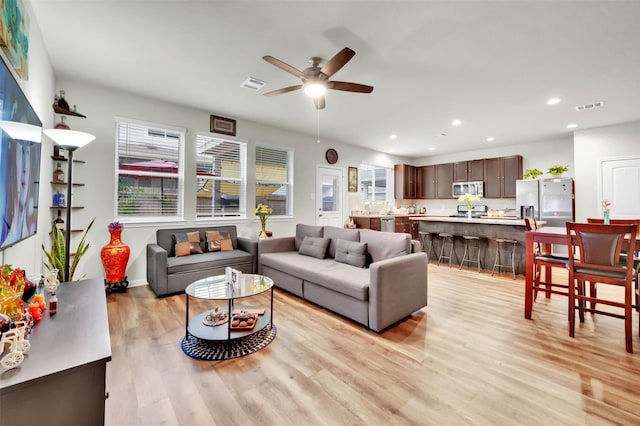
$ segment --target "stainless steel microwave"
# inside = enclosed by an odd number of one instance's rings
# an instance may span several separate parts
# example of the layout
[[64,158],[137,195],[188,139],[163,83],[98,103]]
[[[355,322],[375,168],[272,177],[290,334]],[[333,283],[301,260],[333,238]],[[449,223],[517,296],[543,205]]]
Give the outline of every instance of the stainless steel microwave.
[[467,193],[481,197],[485,196],[484,195],[484,188],[483,181],[473,181],[469,182],[454,182],[452,185],[452,197],[457,198]]

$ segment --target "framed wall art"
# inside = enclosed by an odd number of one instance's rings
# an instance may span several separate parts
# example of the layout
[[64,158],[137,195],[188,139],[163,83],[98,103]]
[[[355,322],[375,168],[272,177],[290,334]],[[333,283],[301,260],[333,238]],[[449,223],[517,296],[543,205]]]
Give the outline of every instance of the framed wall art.
[[28,40],[29,30],[29,15],[22,0],[15,1],[0,1],[0,46],[18,75],[24,80],[28,80],[28,54],[29,44]]
[[348,192],[358,192],[358,169],[355,167],[348,167]]
[[232,136],[236,136],[236,120],[218,116],[214,115],[210,115],[210,132],[215,133],[223,134]]

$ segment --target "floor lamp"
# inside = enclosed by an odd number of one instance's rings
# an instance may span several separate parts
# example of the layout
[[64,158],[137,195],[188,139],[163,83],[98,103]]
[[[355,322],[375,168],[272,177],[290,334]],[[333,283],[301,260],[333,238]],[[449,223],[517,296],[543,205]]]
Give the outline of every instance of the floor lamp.
[[58,145],[69,152],[68,158],[67,179],[66,210],[65,239],[65,257],[64,274],[63,278],[66,282],[70,280],[70,258],[71,220],[72,198],[72,180],[73,158],[74,151],[86,145],[94,140],[95,136],[87,133],[64,129],[46,129],[42,131]]

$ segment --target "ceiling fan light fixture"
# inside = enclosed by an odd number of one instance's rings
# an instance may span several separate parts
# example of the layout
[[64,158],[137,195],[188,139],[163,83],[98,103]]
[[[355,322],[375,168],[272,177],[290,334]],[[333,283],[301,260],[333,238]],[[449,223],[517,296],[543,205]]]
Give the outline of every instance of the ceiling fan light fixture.
[[313,81],[315,82],[306,83],[303,90],[309,97],[316,98],[324,96],[327,90],[326,84],[322,82]]

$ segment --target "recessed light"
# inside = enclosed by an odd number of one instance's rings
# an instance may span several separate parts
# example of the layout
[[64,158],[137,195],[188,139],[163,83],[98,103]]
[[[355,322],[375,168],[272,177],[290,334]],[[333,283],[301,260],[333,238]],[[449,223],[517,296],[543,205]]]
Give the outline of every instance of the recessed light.
[[553,98],[548,99],[546,103],[548,105],[555,105],[561,102],[561,99],[553,97]]
[[457,119],[455,120],[453,120],[451,124],[454,126],[458,126],[462,124],[461,120]]
[[569,129],[573,129],[578,127],[578,125],[574,123],[567,125],[568,130]]
[[491,142],[495,140],[495,138],[493,137],[487,137],[486,140],[487,142]]
[[431,151],[435,150],[437,148],[433,147],[429,147],[428,150]]
[[397,139],[398,136],[396,134],[392,134],[388,137],[391,139]]

